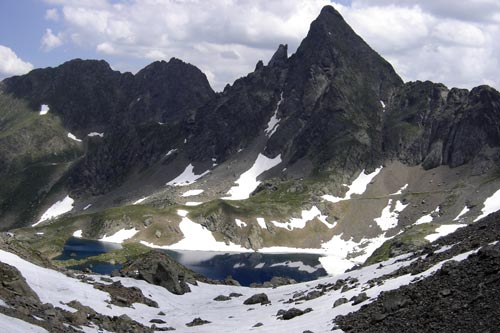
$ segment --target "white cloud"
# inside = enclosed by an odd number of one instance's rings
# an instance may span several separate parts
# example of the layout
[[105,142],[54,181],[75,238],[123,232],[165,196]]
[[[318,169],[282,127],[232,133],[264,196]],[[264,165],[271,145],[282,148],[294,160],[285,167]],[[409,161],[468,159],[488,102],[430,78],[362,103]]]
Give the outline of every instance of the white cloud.
[[[80,47],[94,50],[99,54],[119,57],[120,63],[155,60],[176,57],[195,65],[204,71],[214,87],[218,89],[253,70],[257,60],[267,61],[280,43],[289,43],[289,52],[294,52],[307,32],[311,21],[317,16],[324,5],[331,3],[327,0],[263,0],[247,1],[225,0],[201,1],[191,0],[179,1],[163,0],[135,1],[88,0],[45,0],[58,9],[65,28],[62,34],[48,34],[56,47],[62,43],[62,36],[69,36],[68,40]],[[396,70],[405,80],[426,79],[442,82],[450,86],[470,87],[487,82],[500,87],[500,67],[496,59],[500,59],[500,45],[496,42],[500,24],[500,0],[471,0],[451,3],[447,0],[352,0],[351,5],[332,4],[340,11],[347,21],[372,47],[393,64]]]
[[[500,88],[500,71],[498,60],[500,56],[500,47],[496,41],[500,28],[491,18],[500,14],[500,2],[487,0],[457,2],[450,6],[449,2],[438,0],[431,1],[417,0],[413,1],[405,0],[398,1],[390,0],[354,0],[352,6],[339,8],[346,20],[367,42],[393,65],[398,73],[406,80],[430,80],[436,82],[442,82],[451,87],[455,86],[469,88],[482,84],[489,84]],[[482,16],[477,13],[482,12]]]
[[33,64],[24,61],[17,56],[13,50],[6,46],[0,45],[0,79],[10,76],[15,75],[19,75],[24,74],[28,72],[33,69]]
[[46,31],[41,40],[41,46],[44,51],[49,51],[62,45],[63,43],[63,35],[62,33],[54,34],[50,28],[47,28]]
[[59,19],[59,13],[57,8],[52,8],[47,10],[46,9],[45,15],[45,19],[47,20],[58,21]]
[[311,22],[318,14],[321,8],[330,2],[325,0],[228,1],[224,0],[204,1],[172,1],[168,0],[115,2],[107,1],[85,1],[49,0],[48,3],[59,8],[66,28],[65,35],[70,37],[70,41],[81,47],[93,49],[100,54],[143,59],[149,61],[176,57],[193,64],[204,70],[215,88],[221,89],[229,82],[252,71],[257,61],[261,59],[267,61],[281,42],[290,44],[289,49],[293,52],[305,36]]

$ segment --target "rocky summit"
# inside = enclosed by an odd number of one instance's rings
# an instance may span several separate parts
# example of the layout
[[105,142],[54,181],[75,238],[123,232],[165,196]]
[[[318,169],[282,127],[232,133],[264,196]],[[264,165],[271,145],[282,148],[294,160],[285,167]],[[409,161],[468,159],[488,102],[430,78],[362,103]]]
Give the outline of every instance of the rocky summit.
[[[428,81],[403,82],[392,66],[364,41],[332,6],[324,6],[306,36],[292,55],[282,40],[271,59],[256,60],[255,70],[215,93],[202,70],[177,58],[152,63],[134,74],[115,71],[104,61],[74,59],[53,68],[38,68],[24,75],[7,78],[0,83],[0,231],[0,323],[32,332],[145,332],[177,330],[183,332],[285,331],[310,332],[350,332],[495,331],[498,326],[498,297],[500,202],[500,93],[491,86],[479,86],[469,91]],[[242,271],[247,278],[267,269],[296,272],[299,279],[308,274],[314,281],[298,282],[290,276],[269,276],[240,286]],[[196,262],[209,252],[220,254],[204,261],[221,272],[225,261],[232,271],[220,279],[208,278]],[[262,259],[266,253],[291,253],[304,255],[298,260]],[[96,247],[88,251],[67,245],[80,240]],[[98,275],[101,265],[112,265],[113,273]],[[308,264],[306,254],[319,257],[317,264]],[[186,268],[173,259],[184,260]]]

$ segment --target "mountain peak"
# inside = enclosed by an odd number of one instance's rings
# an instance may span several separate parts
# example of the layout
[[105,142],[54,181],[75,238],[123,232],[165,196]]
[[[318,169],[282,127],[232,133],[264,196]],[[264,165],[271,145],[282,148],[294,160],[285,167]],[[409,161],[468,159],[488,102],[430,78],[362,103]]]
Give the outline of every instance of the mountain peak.
[[338,11],[332,6],[331,5],[327,5],[323,7],[318,18],[328,17],[330,15],[335,15],[341,18],[343,18],[342,17]]
[[349,25],[343,18],[341,14],[331,6],[325,6],[317,18],[311,23],[309,32],[298,48],[294,58],[294,62],[305,68],[314,67],[335,69],[337,79],[341,74],[347,80],[364,77],[362,85],[367,85],[382,99],[386,99],[393,87],[401,85],[402,81],[395,72],[392,66],[365,42]]
[[361,39],[352,29],[344,19],[340,13],[331,6],[325,6],[321,11],[318,17],[311,23],[310,30],[308,36],[312,35],[313,36],[318,37],[320,36],[331,40],[339,38],[339,39],[343,39],[347,38],[350,39],[354,36]]
[[268,66],[281,66],[285,65],[288,59],[288,45],[286,44],[280,44],[278,48],[272,57],[268,64]]

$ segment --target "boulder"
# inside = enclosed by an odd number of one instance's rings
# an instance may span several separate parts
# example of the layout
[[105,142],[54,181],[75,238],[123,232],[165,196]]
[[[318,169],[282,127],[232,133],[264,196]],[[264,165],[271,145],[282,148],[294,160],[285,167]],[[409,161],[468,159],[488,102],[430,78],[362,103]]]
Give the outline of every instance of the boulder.
[[264,293],[258,293],[260,294],[255,294],[253,295],[249,298],[245,300],[243,304],[247,305],[258,304],[260,303],[262,305],[269,304],[270,302],[267,295]]

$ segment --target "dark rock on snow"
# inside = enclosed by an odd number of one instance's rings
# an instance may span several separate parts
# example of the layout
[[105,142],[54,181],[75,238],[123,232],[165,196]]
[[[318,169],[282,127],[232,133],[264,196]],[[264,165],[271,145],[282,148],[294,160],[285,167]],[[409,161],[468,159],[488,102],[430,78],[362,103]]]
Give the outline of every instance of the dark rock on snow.
[[258,293],[260,294],[255,294],[253,295],[249,298],[245,300],[243,304],[247,305],[258,304],[260,303],[262,305],[269,304],[270,302],[267,295],[264,293]]

